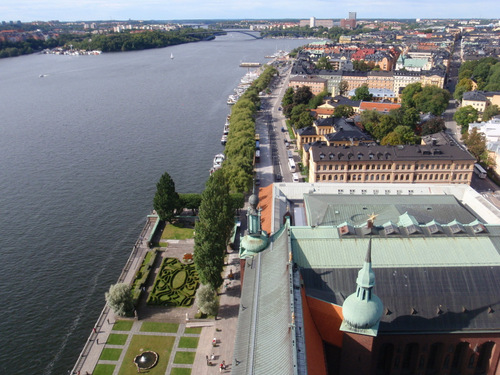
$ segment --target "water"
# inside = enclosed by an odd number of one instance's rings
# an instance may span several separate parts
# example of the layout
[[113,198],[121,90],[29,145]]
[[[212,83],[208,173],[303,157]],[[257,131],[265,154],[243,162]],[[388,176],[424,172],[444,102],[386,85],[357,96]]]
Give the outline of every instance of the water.
[[247,70],[237,67],[241,61],[266,61],[264,57],[280,49],[291,49],[306,42],[298,40],[256,40],[244,35],[232,34],[210,41],[155,50],[87,56],[34,55],[0,60],[0,300],[1,374],[67,374],[74,364],[104,304],[104,292],[116,281],[152,207],[155,185],[162,173],[166,171],[173,177],[178,193],[202,192],[214,154],[223,151],[220,143],[225,117],[230,112],[225,100]]

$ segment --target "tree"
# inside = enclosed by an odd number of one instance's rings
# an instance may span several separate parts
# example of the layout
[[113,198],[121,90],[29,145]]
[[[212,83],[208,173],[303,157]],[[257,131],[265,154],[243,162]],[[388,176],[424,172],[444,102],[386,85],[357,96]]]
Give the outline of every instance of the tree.
[[296,129],[299,129],[311,126],[312,125],[314,120],[309,111],[303,111],[299,116],[294,125]]
[[294,91],[293,87],[289,87],[285,92],[285,93],[282,100],[282,107],[293,104],[293,101]]
[[346,105],[340,105],[335,108],[334,117],[338,118],[343,117],[350,117],[354,114],[354,110],[353,107]]
[[411,127],[402,125],[399,125],[391,132],[384,137],[381,142],[381,145],[396,145],[409,144],[413,144],[417,143],[417,138],[414,133]]
[[201,284],[196,293],[196,301],[198,308],[201,312],[210,316],[216,316],[218,312],[219,302],[217,296],[217,292],[209,285]]
[[422,86],[421,83],[417,82],[416,83],[410,84],[406,86],[403,90],[401,94],[402,101],[402,105],[408,108],[412,107],[413,108],[417,107],[414,100],[414,96],[422,90]]
[[293,96],[293,103],[294,105],[303,104],[307,105],[314,95],[312,93],[309,87],[307,86],[303,86],[298,88],[295,92]]
[[229,187],[223,170],[218,170],[211,175],[202,194],[202,199],[199,211],[199,221],[196,222],[195,229],[194,263],[202,284],[210,285],[215,291],[222,284],[223,280],[221,274],[224,263],[224,258],[227,242],[234,224],[234,215],[233,204],[229,192]]
[[479,133],[477,128],[473,128],[469,134],[469,132],[464,134],[463,139],[464,143],[467,147],[468,151],[476,158],[476,160],[486,164],[488,164],[488,152],[486,144],[486,139],[485,134]]
[[326,57],[320,57],[317,62],[316,64],[316,68],[320,70],[332,70],[332,66],[331,64]]
[[366,128],[372,135],[375,139],[380,140],[381,140],[387,135],[393,131],[397,127],[397,123],[395,121],[391,116],[387,115],[382,115],[378,124],[374,124],[371,129]]
[[463,134],[467,132],[469,124],[478,121],[478,111],[470,105],[468,106],[462,107],[457,110],[452,118],[461,126],[461,133]]
[[199,194],[194,193],[191,193],[187,194],[179,194],[179,197],[183,208],[189,209],[192,210],[193,215],[195,215],[197,210],[198,210],[201,203],[201,195]]
[[461,101],[464,93],[472,90],[473,86],[473,83],[471,79],[467,78],[462,78],[458,83],[455,88],[455,90],[453,96],[455,99]]
[[173,221],[175,212],[177,210],[181,207],[181,202],[178,194],[175,190],[175,184],[168,173],[165,172],[161,177],[157,185],[157,189],[156,193],[154,197],[154,208],[158,214],[161,220],[167,221],[171,223]]
[[124,317],[125,316],[134,316],[134,310],[133,299],[130,286],[124,283],[119,283],[110,286],[109,291],[105,293],[105,298],[108,305],[113,311],[116,315]]
[[431,134],[434,134],[445,130],[446,128],[444,120],[442,117],[436,117],[424,122],[421,126],[421,135],[423,136]]
[[311,109],[315,109],[319,106],[323,104],[324,100],[324,97],[328,95],[328,92],[324,91],[316,95],[309,101],[308,106]]
[[486,107],[482,115],[482,121],[489,121],[491,118],[500,114],[500,108],[497,106],[499,105],[490,105]]
[[348,90],[349,84],[347,81],[342,80],[339,84],[339,95],[343,96]]
[[303,104],[298,104],[300,105],[295,105],[292,110],[290,116],[290,120],[295,127],[297,127],[297,122],[298,124],[303,113],[308,113],[309,117],[311,117],[309,113],[309,111],[307,105]]
[[445,90],[433,85],[423,87],[421,91],[416,93],[413,98],[415,104],[415,108],[422,113],[430,113],[436,116],[441,115],[447,108],[450,97],[450,93],[446,90]]
[[363,85],[359,87],[355,90],[355,94],[352,98],[353,100],[370,101],[372,100],[373,96],[374,95],[370,94],[369,89],[367,84],[363,84]]

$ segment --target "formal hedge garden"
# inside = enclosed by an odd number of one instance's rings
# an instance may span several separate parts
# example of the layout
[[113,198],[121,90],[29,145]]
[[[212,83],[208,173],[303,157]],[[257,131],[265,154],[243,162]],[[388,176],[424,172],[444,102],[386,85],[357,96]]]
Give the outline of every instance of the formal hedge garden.
[[132,292],[134,305],[137,306],[142,290],[145,284],[156,258],[157,252],[156,250],[152,250],[147,252],[139,269],[136,274],[131,288]]
[[172,306],[181,306],[186,307],[191,306],[194,302],[196,290],[199,284],[199,279],[194,264],[184,264],[176,258],[165,258],[162,263],[160,270],[155,280],[153,289],[148,298],[147,303],[151,305]]

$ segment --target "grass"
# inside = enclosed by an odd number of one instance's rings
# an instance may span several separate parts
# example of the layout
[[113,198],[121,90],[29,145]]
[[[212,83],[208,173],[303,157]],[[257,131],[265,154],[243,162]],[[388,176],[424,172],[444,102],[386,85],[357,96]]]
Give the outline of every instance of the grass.
[[167,239],[182,240],[189,239],[194,237],[194,228],[187,227],[181,222],[171,224],[166,224],[166,225],[161,237],[161,240],[169,240]]
[[173,333],[177,333],[179,324],[175,323],[171,323],[149,322],[143,322],[140,331],[143,332],[152,332]]
[[156,352],[159,356],[158,363],[151,369],[146,372],[150,375],[164,375],[168,364],[175,337],[171,336],[134,335],[131,341],[128,349],[126,353],[119,371],[118,375],[126,375],[137,374],[137,369],[133,361],[135,357],[145,351],[151,350]]
[[113,330],[124,331],[130,331],[133,325],[133,321],[125,320],[117,320],[113,325]]
[[173,367],[170,373],[170,375],[190,375],[191,373],[191,369],[189,368],[177,368]]
[[202,330],[202,328],[200,327],[195,327],[193,328],[185,328],[185,329],[184,333],[189,334],[200,334]]
[[175,355],[173,363],[177,364],[193,364],[195,358],[196,352],[189,352],[177,351]]
[[107,364],[97,364],[92,373],[92,375],[112,375],[114,371],[115,367],[115,365]]
[[199,339],[198,337],[181,337],[179,343],[178,347],[181,348],[193,348],[193,349],[197,348]]
[[104,348],[99,359],[100,360],[104,360],[117,361],[121,355],[122,349],[106,348]]
[[124,345],[128,337],[128,335],[124,334],[110,334],[106,343],[106,344],[111,345]]

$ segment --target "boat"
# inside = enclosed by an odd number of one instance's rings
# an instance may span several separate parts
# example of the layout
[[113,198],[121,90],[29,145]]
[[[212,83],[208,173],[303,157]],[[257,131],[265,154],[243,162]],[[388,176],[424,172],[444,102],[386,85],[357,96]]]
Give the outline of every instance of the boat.
[[173,59],[174,59],[174,56],[172,52],[170,58]]
[[221,153],[222,154],[216,154],[213,161],[213,165],[211,169],[210,170],[210,174],[214,173],[214,172],[222,167],[222,164],[225,159],[225,155]]
[[227,143],[227,135],[225,134],[224,133],[221,139],[221,144],[224,145]]

